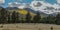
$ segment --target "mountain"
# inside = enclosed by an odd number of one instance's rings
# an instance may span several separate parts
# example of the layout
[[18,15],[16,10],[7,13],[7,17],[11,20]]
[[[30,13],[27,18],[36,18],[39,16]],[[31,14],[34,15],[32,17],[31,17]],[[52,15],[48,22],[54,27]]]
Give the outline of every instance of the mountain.
[[19,6],[19,8],[17,7],[8,7],[5,9],[10,10],[16,10],[20,8],[21,9],[22,6],[22,10],[23,9],[27,11],[29,11],[35,14],[38,12],[41,12],[39,13],[43,15],[43,16],[47,15],[45,16],[49,15],[53,15],[54,17],[55,13],[60,12],[60,6],[56,4],[52,4],[54,5],[41,1],[34,1],[32,2],[31,3],[31,4],[26,5],[28,4],[21,4],[23,5]]
[[32,1],[32,2],[28,4],[29,3],[22,3],[20,4],[16,2],[14,3],[8,4],[13,6],[11,8],[10,6],[5,9],[11,10],[24,9],[28,11],[30,11],[34,13],[36,13],[38,11],[42,14],[46,15],[55,14],[55,12],[58,13],[56,12],[60,12],[60,5],[58,4],[51,4],[47,2],[41,1]]
[[[40,11],[35,11],[34,9],[28,8],[23,8],[23,10],[25,10],[35,14],[37,14],[37,12],[40,12],[41,15],[45,17],[49,15],[55,16],[55,13],[49,14],[44,13],[47,11],[42,11],[44,12]],[[19,8],[15,7],[8,7],[5,9],[10,10],[15,10],[16,11],[17,10],[21,10]],[[47,7],[43,10],[49,9],[47,10],[50,10],[51,8],[51,10],[55,8]]]
[[14,7],[8,7],[4,9],[11,10],[16,10],[20,8]]
[[46,17],[49,15],[44,13],[40,11],[36,11],[35,11],[30,8],[23,8],[26,10],[35,14],[37,14],[37,12],[38,12],[42,15],[40,16]]
[[[50,15],[51,16],[55,16],[59,13],[57,12],[51,14],[47,14],[43,12],[39,11],[35,11],[33,9],[29,8],[23,8],[26,10],[35,14],[37,14],[37,12],[38,12],[42,15],[40,16],[46,17]],[[49,8],[54,9],[54,8],[49,7]]]
[[37,13],[37,11],[35,11],[30,8],[24,8],[25,10],[35,13]]

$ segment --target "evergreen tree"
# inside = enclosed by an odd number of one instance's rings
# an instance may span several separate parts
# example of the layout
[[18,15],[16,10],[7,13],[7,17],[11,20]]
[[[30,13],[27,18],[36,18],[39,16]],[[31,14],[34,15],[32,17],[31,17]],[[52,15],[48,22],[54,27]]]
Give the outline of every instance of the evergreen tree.
[[16,11],[14,11],[11,16],[12,20],[10,21],[13,23],[15,23],[16,17]]
[[0,18],[1,22],[2,23],[8,22],[7,21],[7,14],[6,16],[7,12],[3,7],[0,11],[1,13],[1,20]]
[[29,11],[26,15],[26,23],[31,23],[31,16]]
[[34,16],[33,21],[35,23],[39,23],[41,18],[40,14],[41,13],[37,12],[37,15]]
[[20,23],[20,22],[19,16],[20,18],[19,14],[20,15],[17,11],[16,16],[16,23]]
[[20,22],[19,17],[19,13],[15,11],[12,13],[12,21],[11,19],[12,23],[19,23]]
[[59,12],[56,16],[56,22],[55,20],[56,24],[60,24],[60,14]]
[[55,17],[50,15],[49,14],[46,20],[46,23],[54,24],[55,22]]
[[11,23],[11,16],[9,12],[7,16],[8,16],[7,20],[8,18],[8,23]]

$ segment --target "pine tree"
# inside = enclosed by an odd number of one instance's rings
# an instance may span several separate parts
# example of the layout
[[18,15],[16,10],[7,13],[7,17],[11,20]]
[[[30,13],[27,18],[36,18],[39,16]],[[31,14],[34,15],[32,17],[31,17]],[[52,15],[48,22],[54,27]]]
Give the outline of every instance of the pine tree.
[[15,23],[16,17],[16,11],[14,11],[11,16],[12,20],[10,21],[13,23]]
[[12,23],[19,23],[20,22],[19,17],[19,13],[15,11],[12,13],[12,21],[11,19]]
[[56,16],[56,22],[55,20],[56,24],[60,24],[60,14],[59,12]]
[[46,23],[54,24],[55,22],[55,16],[48,15],[47,20],[46,18]]
[[26,15],[26,23],[31,23],[31,16],[29,11]]
[[37,15],[34,16],[33,21],[35,23],[39,23],[41,18],[40,14],[41,13],[37,12]]
[[8,16],[7,20],[8,18],[8,23],[11,23],[11,16],[9,12],[7,16]]
[[16,16],[16,23],[20,23],[20,22],[19,16],[20,18],[19,14],[20,15],[17,11]]
[[48,15],[48,17],[46,19],[46,23],[52,23],[51,19],[52,21],[52,16]]
[[3,8],[0,10],[1,14],[1,23],[3,23],[7,22],[7,17],[6,19],[7,15],[7,11]]

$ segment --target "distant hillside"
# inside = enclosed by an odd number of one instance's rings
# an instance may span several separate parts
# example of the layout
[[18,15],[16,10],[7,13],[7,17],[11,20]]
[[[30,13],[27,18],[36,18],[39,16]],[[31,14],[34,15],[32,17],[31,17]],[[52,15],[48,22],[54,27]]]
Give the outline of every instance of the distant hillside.
[[15,7],[8,7],[4,9],[9,10],[16,10],[20,8]]
[[34,16],[36,13],[35,11],[29,8],[20,9],[16,7],[7,7],[6,9],[10,12],[11,12],[15,11],[20,13],[21,14],[26,15],[29,10],[30,14]]
[[[20,13],[21,14],[26,15],[28,11],[29,11],[32,16],[33,14],[33,16],[37,14],[37,12],[41,12],[40,13],[42,17],[47,17],[49,15],[47,14],[46,14],[40,11],[35,11],[32,9],[28,8],[20,9],[16,7],[9,7],[5,8],[5,9],[11,12],[15,11]],[[49,14],[52,15],[54,14]]]
[[[14,11],[18,12],[23,15],[26,15],[28,11],[23,9],[18,9],[20,10],[8,10],[9,12],[13,12]],[[30,11],[31,16],[35,16],[37,14]],[[43,17],[47,17],[48,15],[41,14],[42,19]]]
[[[29,12],[28,11],[23,9],[18,9],[20,10],[8,10],[9,12],[13,12],[14,11],[18,12],[23,15],[25,15]],[[35,14],[31,12],[29,13],[34,16]]]
[[[39,11],[36,11],[33,10],[29,8],[25,8],[25,10],[29,11],[35,14],[37,14],[37,12],[39,12]],[[40,13],[42,17],[47,17],[49,15],[47,14],[46,14],[40,11],[41,12]]]

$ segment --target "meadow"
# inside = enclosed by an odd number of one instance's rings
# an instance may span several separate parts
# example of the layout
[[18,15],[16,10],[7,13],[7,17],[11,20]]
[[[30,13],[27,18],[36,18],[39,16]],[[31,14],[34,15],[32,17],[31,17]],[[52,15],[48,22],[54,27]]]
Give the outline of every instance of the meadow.
[[[50,24],[41,24],[35,23],[37,24],[31,23],[27,24],[29,23],[19,23],[17,24],[0,24],[0,30],[51,30],[51,27],[53,27],[53,30],[60,30],[60,25]],[[4,27],[1,27],[2,26]]]

